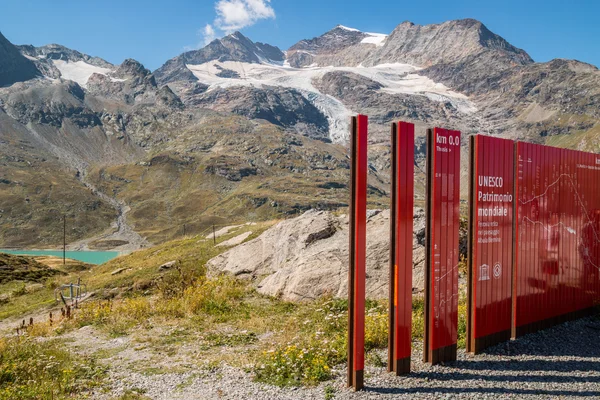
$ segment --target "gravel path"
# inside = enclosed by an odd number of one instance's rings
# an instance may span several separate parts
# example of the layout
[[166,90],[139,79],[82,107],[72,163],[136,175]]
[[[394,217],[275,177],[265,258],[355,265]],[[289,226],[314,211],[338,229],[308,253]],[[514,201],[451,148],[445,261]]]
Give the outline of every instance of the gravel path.
[[[450,365],[432,367],[421,362],[419,349],[413,353],[413,373],[406,377],[396,377],[386,372],[384,368],[368,367],[366,373],[366,390],[356,393],[345,387],[345,370],[336,370],[336,379],[314,388],[283,389],[253,382],[251,374],[228,366],[194,373],[149,375],[129,372],[125,370],[115,371],[111,378],[112,389],[110,393],[94,394],[93,398],[108,399],[132,389],[139,390],[151,399],[258,399],[262,400],[281,399],[297,400],[302,399],[389,399],[393,398],[428,399],[559,399],[600,398],[600,318],[595,317],[572,322],[495,347],[484,354],[472,357],[459,350],[459,361]],[[381,350],[382,359],[386,356]]]

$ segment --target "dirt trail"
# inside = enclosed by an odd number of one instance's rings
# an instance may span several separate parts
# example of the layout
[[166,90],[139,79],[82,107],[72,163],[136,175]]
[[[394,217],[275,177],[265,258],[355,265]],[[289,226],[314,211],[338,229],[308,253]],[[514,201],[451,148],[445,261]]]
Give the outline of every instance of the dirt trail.
[[87,180],[87,171],[89,167],[88,163],[76,155],[61,148],[48,140],[41,135],[29,124],[27,127],[33,137],[37,140],[47,149],[57,157],[67,166],[77,171],[76,175],[79,181],[90,190],[93,194],[111,205],[117,212],[117,219],[105,232],[95,237],[83,239],[68,245],[68,250],[80,251],[83,250],[89,250],[90,243],[98,241],[114,241],[127,242],[127,243],[112,250],[125,252],[137,250],[141,248],[147,247],[151,244],[136,232],[127,222],[127,213],[131,210],[125,203],[102,192],[95,186]]
[[68,248],[71,250],[89,250],[90,243],[97,241],[118,241],[127,242],[127,244],[114,248],[113,250],[120,251],[132,251],[147,247],[151,244],[148,241],[136,232],[133,229],[127,222],[127,214],[131,208],[123,202],[107,195],[99,190],[92,184],[86,180],[86,174],[85,170],[79,170],[79,180],[98,197],[112,206],[118,213],[116,221],[112,224],[111,228],[102,234],[95,237],[85,239],[69,244]]
[[[46,306],[31,312],[27,314],[16,317],[11,317],[0,320],[0,333],[15,334],[15,329],[25,320],[28,325],[30,318],[33,318],[34,323],[47,322],[49,318],[49,313],[52,312],[54,321],[58,321],[60,317],[63,305],[60,301],[48,306]],[[93,298],[94,294],[92,291],[81,297],[78,303],[81,304]]]

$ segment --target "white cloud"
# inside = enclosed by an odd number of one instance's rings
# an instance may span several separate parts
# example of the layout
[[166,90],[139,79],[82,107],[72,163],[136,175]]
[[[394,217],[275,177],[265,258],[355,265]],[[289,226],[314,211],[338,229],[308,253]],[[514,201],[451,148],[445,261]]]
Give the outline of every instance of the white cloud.
[[217,17],[215,21],[215,26],[227,34],[240,29],[253,25],[260,20],[265,19],[273,19],[276,17],[274,9],[270,5],[270,0],[218,0],[215,6]]
[[195,50],[207,45],[215,39],[253,25],[259,21],[265,19],[275,19],[276,15],[274,9],[270,6],[271,0],[217,0],[215,6],[216,18],[212,24],[208,24],[197,32],[201,39],[197,46],[184,46],[185,51]]
[[211,24],[207,24],[203,30],[202,37],[203,35],[204,45],[206,45],[213,41],[216,37],[216,33],[212,25]]

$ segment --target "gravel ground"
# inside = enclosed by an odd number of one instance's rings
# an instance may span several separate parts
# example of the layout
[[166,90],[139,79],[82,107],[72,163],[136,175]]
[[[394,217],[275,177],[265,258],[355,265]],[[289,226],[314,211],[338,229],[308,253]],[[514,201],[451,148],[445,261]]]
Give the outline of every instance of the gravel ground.
[[[129,372],[125,370],[115,371],[111,379],[112,389],[110,393],[94,394],[94,398],[112,398],[132,389],[139,390],[151,399],[258,399],[262,400],[281,399],[297,400],[302,399],[389,399],[393,398],[428,399],[559,399],[600,398],[600,317],[594,317],[568,323],[497,346],[478,356],[467,355],[464,351],[459,351],[459,360],[451,365],[433,367],[422,363],[420,349],[413,352],[413,371],[408,377],[396,377],[386,372],[385,368],[367,367],[365,382],[367,387],[364,391],[356,393],[345,387],[345,369],[336,370],[336,379],[314,388],[279,388],[252,382],[252,375],[241,370],[229,367],[224,367],[192,373],[149,375]],[[387,355],[381,350],[382,359]]]

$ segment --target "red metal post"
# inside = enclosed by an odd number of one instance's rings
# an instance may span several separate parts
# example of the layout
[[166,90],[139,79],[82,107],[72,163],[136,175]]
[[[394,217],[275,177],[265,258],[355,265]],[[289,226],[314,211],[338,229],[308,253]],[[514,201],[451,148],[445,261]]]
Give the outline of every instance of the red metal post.
[[354,387],[355,390],[361,390],[364,386],[364,345],[365,323],[365,295],[366,273],[366,222],[367,200],[367,144],[368,122],[367,116],[361,115],[352,118],[351,145],[351,190],[350,213],[350,235],[349,295],[349,326],[348,349],[348,386]]
[[390,286],[389,309],[390,309],[388,370],[399,375],[410,373],[411,347],[412,293],[413,216],[414,198],[414,124],[399,122],[392,125],[392,186],[390,221]]

